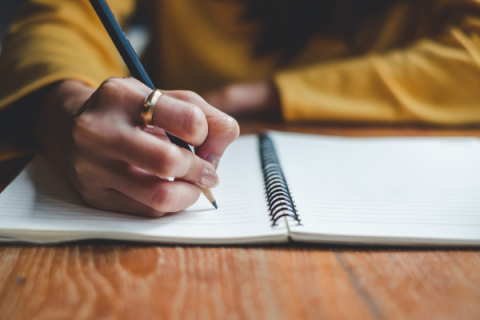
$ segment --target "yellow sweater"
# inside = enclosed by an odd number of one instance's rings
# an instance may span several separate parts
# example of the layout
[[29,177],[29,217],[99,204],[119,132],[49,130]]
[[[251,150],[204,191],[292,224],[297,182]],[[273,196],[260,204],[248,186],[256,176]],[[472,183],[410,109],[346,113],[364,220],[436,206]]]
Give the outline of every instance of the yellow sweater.
[[[157,18],[153,26],[154,58],[150,72],[160,89],[188,89],[202,93],[229,83],[273,78],[278,86],[281,97],[283,114],[286,120],[361,121],[390,123],[395,122],[422,122],[442,124],[480,123],[480,0],[420,0],[413,4],[400,4],[393,8],[380,20],[365,26],[363,32],[369,35],[368,54],[355,57],[341,40],[314,38],[289,65],[280,67],[279,57],[274,54],[259,59],[251,55],[259,25],[252,23],[238,23],[238,15],[244,10],[239,2],[208,0],[156,0],[151,7]],[[0,59],[0,109],[5,107],[39,88],[62,79],[78,79],[94,87],[99,86],[107,77],[127,75],[127,71],[107,34],[87,0],[29,0],[22,10],[5,41]],[[122,25],[135,6],[134,0],[109,0],[109,4]]]

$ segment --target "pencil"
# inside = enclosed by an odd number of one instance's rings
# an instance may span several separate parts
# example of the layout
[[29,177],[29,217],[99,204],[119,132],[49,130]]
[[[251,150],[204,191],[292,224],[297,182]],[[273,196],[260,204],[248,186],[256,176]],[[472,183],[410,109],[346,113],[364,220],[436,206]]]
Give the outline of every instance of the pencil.
[[[142,82],[154,91],[156,89],[140,61],[138,57],[111,10],[105,0],[90,0],[90,2],[120,54],[132,76]],[[181,139],[165,132],[170,141],[178,146],[186,149],[192,152],[192,151],[189,145]],[[217,210],[218,208],[216,201],[210,189],[206,188],[201,188],[202,192]]]

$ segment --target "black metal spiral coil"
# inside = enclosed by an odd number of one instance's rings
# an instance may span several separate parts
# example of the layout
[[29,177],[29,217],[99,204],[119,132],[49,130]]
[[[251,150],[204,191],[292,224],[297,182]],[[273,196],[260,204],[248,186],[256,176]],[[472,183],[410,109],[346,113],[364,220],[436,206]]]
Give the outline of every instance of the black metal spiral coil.
[[300,224],[300,219],[290,193],[289,189],[279,162],[276,153],[273,142],[269,136],[265,133],[259,135],[259,143],[261,162],[264,178],[267,202],[269,207],[272,224],[272,226],[275,226],[277,221],[283,217],[291,217]]

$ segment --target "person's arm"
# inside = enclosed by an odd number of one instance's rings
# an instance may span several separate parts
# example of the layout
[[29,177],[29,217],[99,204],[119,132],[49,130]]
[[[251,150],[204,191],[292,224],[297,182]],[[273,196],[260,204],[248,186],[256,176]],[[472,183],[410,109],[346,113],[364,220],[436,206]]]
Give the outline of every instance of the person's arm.
[[253,84],[236,84],[206,95],[206,100],[232,114],[238,115],[253,110],[281,110],[284,119],[291,121],[305,121],[380,122],[385,123],[416,122],[449,125],[480,123],[480,17],[468,16],[455,27],[449,27],[447,35],[436,39],[427,38],[420,40],[405,48],[380,54],[371,54],[356,58],[316,64],[300,69],[291,70],[277,73],[274,77],[275,87],[266,82]]
[[[128,74],[113,44],[87,0],[70,1],[52,0],[26,0],[22,6],[3,44],[0,59],[0,159],[7,159],[31,152],[35,145],[31,128],[42,100],[52,85],[64,79],[76,79],[94,88],[99,86],[106,78],[113,76],[124,76]],[[108,1],[120,22],[124,23],[133,10],[133,0]]]
[[[22,7],[4,42],[0,59],[0,109],[12,104],[29,94],[48,85],[64,79],[76,79],[94,88],[98,87],[105,79],[115,76],[122,77],[129,75],[116,49],[92,8],[88,0],[65,1],[57,0],[28,0]],[[124,23],[132,11],[134,4],[132,0],[108,1],[120,23]]]
[[469,35],[457,29],[452,32],[461,46],[452,46],[427,39],[418,42],[406,49],[397,50],[383,54],[373,54],[355,59],[323,65],[312,66],[303,70],[279,73],[275,78],[281,97],[283,113],[286,120],[306,120],[397,123],[404,122],[416,122],[449,125],[456,125],[472,123],[480,123],[480,58],[480,43],[475,41],[476,34]]

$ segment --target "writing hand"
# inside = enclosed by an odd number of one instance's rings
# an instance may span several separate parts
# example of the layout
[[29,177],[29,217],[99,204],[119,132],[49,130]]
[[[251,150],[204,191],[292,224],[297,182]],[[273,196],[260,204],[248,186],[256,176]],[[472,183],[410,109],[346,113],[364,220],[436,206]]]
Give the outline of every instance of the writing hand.
[[[147,86],[132,78],[125,79],[113,78],[106,81],[96,90],[78,81],[72,80],[63,81],[54,87],[45,99],[36,122],[35,132],[37,139],[45,149],[49,157],[61,167],[74,186],[88,203],[101,209],[126,212],[150,216],[160,216],[166,213],[180,211],[193,204],[199,198],[200,190],[197,186],[212,188],[218,184],[219,179],[215,172],[221,157],[228,145],[236,139],[239,133],[238,124],[234,119],[214,108],[193,92],[185,91],[167,91],[157,102],[153,117],[154,128],[144,128],[140,113],[144,99],[151,91]],[[169,142],[164,130],[182,139],[196,148],[196,155]],[[176,177],[175,181],[167,181],[167,177]]]

